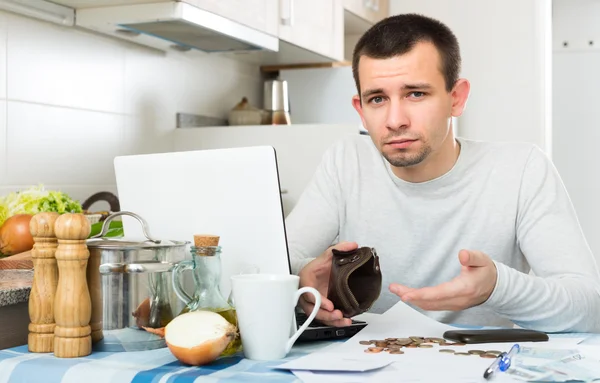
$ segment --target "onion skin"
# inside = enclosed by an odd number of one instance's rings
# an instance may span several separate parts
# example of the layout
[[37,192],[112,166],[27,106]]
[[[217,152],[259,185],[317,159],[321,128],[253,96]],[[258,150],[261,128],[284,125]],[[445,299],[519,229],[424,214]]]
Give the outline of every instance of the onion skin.
[[30,223],[33,215],[27,214],[16,214],[7,219],[0,228],[0,252],[4,255],[12,255],[27,251],[32,249],[34,244],[33,238],[30,231]]
[[148,332],[154,334],[163,338],[165,338],[165,327],[157,328],[156,329],[154,328],[142,326],[143,329]]
[[206,342],[192,348],[185,348],[173,345],[166,341],[167,345],[172,354],[181,362],[189,365],[200,366],[210,363],[217,359],[235,337],[235,333],[231,332],[226,334],[221,338]]

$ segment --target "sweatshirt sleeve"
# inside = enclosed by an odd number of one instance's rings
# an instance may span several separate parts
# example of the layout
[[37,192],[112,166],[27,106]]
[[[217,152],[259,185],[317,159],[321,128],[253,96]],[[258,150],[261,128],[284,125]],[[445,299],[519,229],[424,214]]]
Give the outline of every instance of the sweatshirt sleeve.
[[333,244],[339,234],[340,216],[340,207],[342,203],[340,185],[335,159],[339,144],[331,147],[324,155],[313,176],[293,209],[286,219],[286,232],[292,272],[297,275],[304,266],[322,253]]
[[584,236],[569,196],[555,167],[538,147],[534,147],[529,156],[522,176],[516,224],[517,241],[535,276],[523,273],[496,261],[497,281],[494,291],[484,305],[513,321],[518,326],[549,332],[600,332],[600,278],[596,262]]

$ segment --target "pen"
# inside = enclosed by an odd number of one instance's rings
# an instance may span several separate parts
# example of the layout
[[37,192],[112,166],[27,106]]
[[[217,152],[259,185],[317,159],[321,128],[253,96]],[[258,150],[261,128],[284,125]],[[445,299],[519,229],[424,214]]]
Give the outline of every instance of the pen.
[[488,379],[498,370],[502,372],[507,371],[511,364],[511,359],[520,351],[520,347],[518,344],[514,344],[508,353],[505,352],[500,354],[494,361],[485,371],[483,375],[485,379]]

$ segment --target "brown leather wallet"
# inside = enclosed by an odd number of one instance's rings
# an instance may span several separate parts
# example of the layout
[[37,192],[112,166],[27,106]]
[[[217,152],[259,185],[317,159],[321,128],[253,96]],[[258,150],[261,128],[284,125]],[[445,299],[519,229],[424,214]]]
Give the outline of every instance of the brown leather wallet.
[[380,295],[382,283],[382,276],[379,264],[379,258],[374,248],[366,247],[361,247],[357,249],[349,251],[340,251],[332,248],[333,256],[328,288],[328,294],[327,298],[332,301],[335,309],[339,309],[343,314],[344,317],[349,318],[369,310],[370,308]]

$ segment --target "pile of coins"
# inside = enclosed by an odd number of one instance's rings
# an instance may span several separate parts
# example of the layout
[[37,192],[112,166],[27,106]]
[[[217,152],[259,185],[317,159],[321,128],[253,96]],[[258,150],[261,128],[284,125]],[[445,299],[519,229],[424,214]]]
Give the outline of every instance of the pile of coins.
[[[441,338],[412,336],[408,338],[388,338],[384,340],[379,340],[359,341],[361,345],[369,346],[364,353],[376,353],[387,352],[390,354],[404,354],[403,348],[432,348],[436,345],[441,346],[465,346],[465,343],[449,342]],[[494,350],[470,350],[466,352],[456,352],[456,350],[447,348],[440,348],[438,352],[462,356],[478,356],[484,358],[496,358],[503,352]]]

